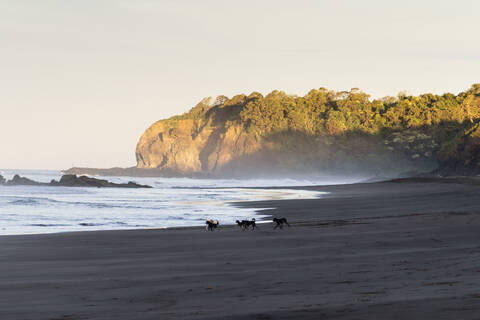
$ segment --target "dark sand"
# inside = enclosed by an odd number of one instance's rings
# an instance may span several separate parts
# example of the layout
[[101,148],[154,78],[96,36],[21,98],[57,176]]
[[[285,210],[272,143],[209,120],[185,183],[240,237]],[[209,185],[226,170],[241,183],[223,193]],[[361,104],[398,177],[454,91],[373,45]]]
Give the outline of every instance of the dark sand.
[[256,231],[242,231],[232,225],[213,232],[192,228],[162,230],[85,232],[47,235],[0,237],[0,319],[343,319],[480,319],[480,186],[468,183],[394,183],[393,182],[312,188],[333,192],[321,200],[290,200],[261,203],[262,207],[279,207],[271,213],[289,218],[293,223],[291,228],[272,230],[272,225],[264,224]]

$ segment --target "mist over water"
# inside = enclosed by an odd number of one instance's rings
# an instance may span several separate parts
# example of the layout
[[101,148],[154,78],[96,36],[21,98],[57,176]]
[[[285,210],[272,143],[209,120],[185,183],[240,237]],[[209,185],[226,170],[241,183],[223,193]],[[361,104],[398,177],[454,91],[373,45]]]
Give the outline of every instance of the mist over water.
[[[220,180],[176,178],[99,177],[114,182],[123,183],[131,181],[155,187],[150,189],[55,187],[41,186],[0,186],[0,235],[45,233],[77,231],[161,228],[189,226],[203,226],[206,218],[214,218],[222,224],[233,224],[236,219],[260,219],[268,217],[255,211],[263,208],[248,209],[234,207],[230,202],[259,200],[316,198],[321,196],[322,192],[288,189],[289,186],[298,186],[345,183],[354,181],[317,181],[284,179],[252,180]],[[0,174],[9,179],[18,174],[40,182],[49,182],[53,179],[57,180],[62,176],[59,171],[13,170],[0,170]],[[286,187],[281,189],[247,189],[257,187],[280,187]]]

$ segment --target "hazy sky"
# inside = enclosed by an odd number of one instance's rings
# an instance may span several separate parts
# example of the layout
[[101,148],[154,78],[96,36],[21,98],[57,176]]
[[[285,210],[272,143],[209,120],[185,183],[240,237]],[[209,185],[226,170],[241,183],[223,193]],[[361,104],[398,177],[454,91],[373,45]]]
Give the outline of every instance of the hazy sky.
[[150,0],[0,0],[0,168],[64,169],[73,166],[109,167],[135,165],[135,146],[142,132],[156,120],[185,112],[204,97],[224,94],[228,96],[255,91],[266,93],[274,89],[302,95],[312,88],[325,87],[336,90],[346,90],[356,86],[376,97],[394,95],[403,89],[415,94],[423,92],[443,93],[447,91],[457,93],[480,81],[480,1],[421,1],[387,1],[257,0],[253,1],[197,0],[186,1]]

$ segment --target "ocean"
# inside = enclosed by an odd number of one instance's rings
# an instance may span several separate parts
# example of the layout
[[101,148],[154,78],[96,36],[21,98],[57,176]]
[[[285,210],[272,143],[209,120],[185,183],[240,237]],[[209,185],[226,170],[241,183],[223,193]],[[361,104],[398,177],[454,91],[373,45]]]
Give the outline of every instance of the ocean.
[[[0,186],[0,235],[33,234],[80,231],[161,228],[192,226],[205,226],[205,220],[211,218],[219,220],[220,224],[232,224],[238,219],[250,219],[254,217],[258,220],[269,218],[258,208],[246,209],[233,206],[231,202],[276,199],[305,199],[322,197],[322,192],[288,189],[289,186],[300,186],[339,183],[333,181],[285,180],[236,180],[173,178],[103,177],[98,177],[114,182],[125,182],[132,181],[154,187],[149,189],[98,188],[31,186]],[[29,170],[0,170],[0,174],[9,180],[16,174],[41,182],[49,182],[53,179],[60,179],[61,171]],[[274,186],[286,187],[281,189],[268,189]],[[268,187],[265,189],[248,189],[254,187]]]

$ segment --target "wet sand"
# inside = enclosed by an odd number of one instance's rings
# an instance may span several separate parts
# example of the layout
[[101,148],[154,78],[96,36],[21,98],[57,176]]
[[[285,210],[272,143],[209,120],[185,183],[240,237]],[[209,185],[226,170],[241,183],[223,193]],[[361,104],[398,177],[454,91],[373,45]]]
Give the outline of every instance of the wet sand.
[[268,213],[288,217],[293,227],[274,231],[271,224],[262,224],[256,231],[243,231],[233,226],[225,226],[214,232],[207,232],[202,228],[185,228],[162,230],[109,231],[0,237],[0,319],[338,319],[478,319],[480,315],[480,189],[479,185],[458,181],[382,183],[306,188],[331,192],[323,198],[312,200],[287,200],[242,204],[251,206],[278,207]]

